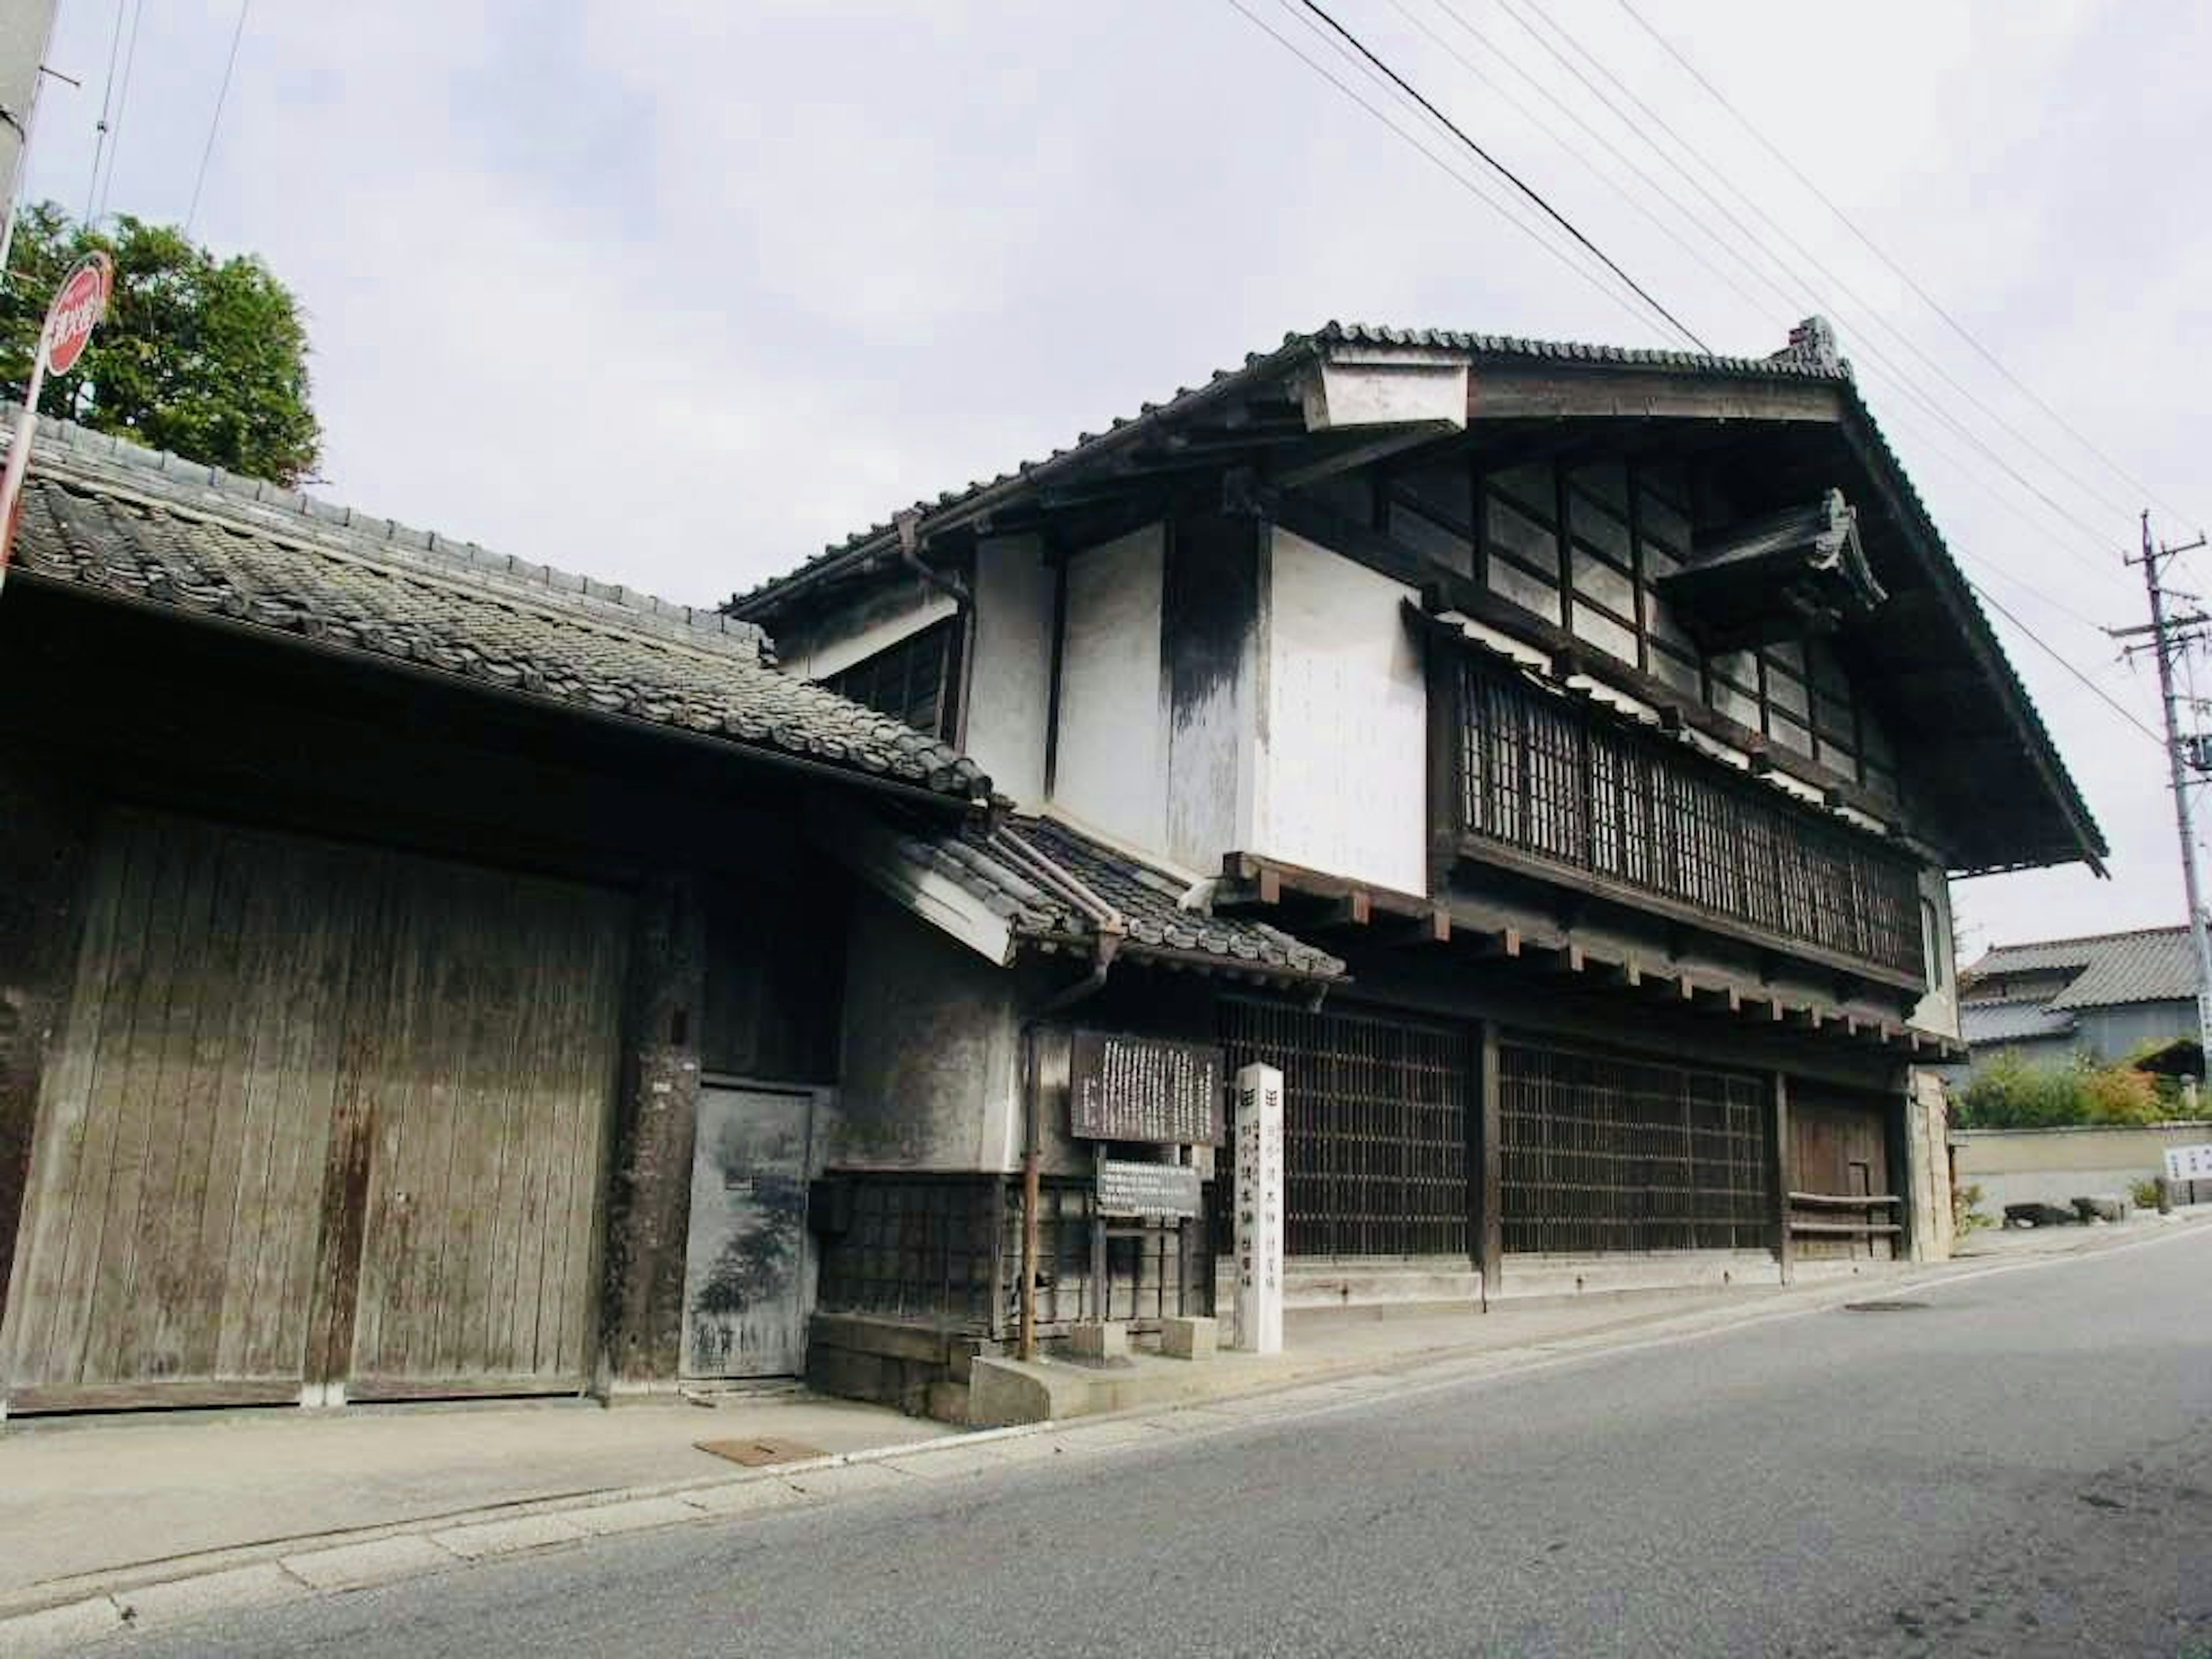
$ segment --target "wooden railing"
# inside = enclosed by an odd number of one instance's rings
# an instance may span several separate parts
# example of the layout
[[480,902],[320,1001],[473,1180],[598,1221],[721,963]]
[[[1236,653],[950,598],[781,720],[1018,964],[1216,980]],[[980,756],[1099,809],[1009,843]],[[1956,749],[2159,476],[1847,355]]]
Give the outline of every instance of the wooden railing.
[[[1792,1192],[1787,1194],[1791,1214],[1789,1224],[1793,1234],[1822,1237],[1895,1237],[1902,1234],[1902,1225],[1894,1221],[1876,1221],[1873,1218],[1874,1212],[1901,1210],[1902,1200],[1895,1195],[1878,1194],[1838,1195]],[[1798,1209],[1864,1212],[1859,1219],[1803,1219],[1793,1213]]]
[[1577,878],[1583,886],[1720,923],[1729,932],[1798,944],[1828,959],[1869,964],[1917,981],[1924,972],[1917,866],[1908,856],[1785,799],[1780,792],[1578,701],[1549,694],[1514,675],[1470,659],[1461,669],[1460,831],[1477,847],[1499,849],[1502,862],[1527,862]]

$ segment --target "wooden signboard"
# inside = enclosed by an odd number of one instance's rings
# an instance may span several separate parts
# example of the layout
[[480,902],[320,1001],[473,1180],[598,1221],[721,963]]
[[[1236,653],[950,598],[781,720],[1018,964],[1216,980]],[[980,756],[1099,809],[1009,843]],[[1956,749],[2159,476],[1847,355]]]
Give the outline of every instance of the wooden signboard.
[[1071,1133],[1083,1139],[1145,1143],[1218,1146],[1224,1139],[1223,1061],[1220,1048],[1206,1044],[1157,1040],[1079,1030],[1073,1033],[1070,1074]]
[[1194,1218],[1202,1215],[1201,1184],[1198,1170],[1191,1166],[1101,1159],[1097,1174],[1097,1206],[1101,1215]]

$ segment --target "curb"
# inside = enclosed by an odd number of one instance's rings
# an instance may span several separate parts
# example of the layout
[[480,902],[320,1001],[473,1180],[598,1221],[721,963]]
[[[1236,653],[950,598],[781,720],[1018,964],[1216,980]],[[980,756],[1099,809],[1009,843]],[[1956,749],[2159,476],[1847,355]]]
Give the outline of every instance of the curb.
[[[974,1472],[1047,1459],[1074,1439],[1097,1451],[1123,1449],[1170,1435],[1228,1431],[1278,1416],[1328,1413],[1403,1392],[1418,1393],[1556,1366],[1595,1355],[1667,1344],[1829,1310],[1868,1296],[1870,1286],[1934,1287],[2168,1243],[2199,1231],[2186,1223],[2137,1237],[2131,1228],[2057,1250],[1898,1267],[1869,1278],[1837,1279],[1780,1291],[1780,1306],[1765,1297],[1622,1321],[1507,1346],[1450,1343],[1387,1356],[1355,1358],[1206,1400],[1171,1401],[1075,1419],[995,1428],[826,1455],[738,1475],[560,1495],[357,1528],[242,1545],[71,1577],[0,1595],[0,1656],[64,1654],[125,1631],[166,1627],[200,1617],[463,1570],[480,1563],[583,1545],[601,1537],[823,1504],[852,1492],[884,1490],[928,1473],[885,1466],[965,1455]],[[1291,1409],[1269,1413],[1271,1398]],[[1354,1378],[1375,1386],[1346,1389]]]

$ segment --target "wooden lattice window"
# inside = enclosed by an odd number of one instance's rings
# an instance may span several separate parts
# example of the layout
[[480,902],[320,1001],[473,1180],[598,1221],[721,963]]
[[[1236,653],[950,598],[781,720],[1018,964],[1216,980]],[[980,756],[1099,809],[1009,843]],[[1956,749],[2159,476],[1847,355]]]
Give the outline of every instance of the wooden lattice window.
[[1771,1245],[1775,1224],[1770,1164],[1771,1133],[1765,1088],[1758,1077],[1507,1042],[1499,1045],[1501,1223],[1507,1252],[1565,1254],[1706,1249],[1760,1249]]
[[838,694],[950,743],[957,739],[960,634],[957,619],[948,617],[824,679],[823,684]]
[[[1286,1181],[1285,1244],[1291,1255],[1348,1257],[1463,1255],[1468,1251],[1468,1099],[1473,1079],[1473,1046],[1465,1030],[1368,1013],[1228,1000],[1223,1005],[1222,1031],[1230,1073],[1255,1061],[1274,1066],[1284,1073]],[[1216,1181],[1217,1248],[1227,1249],[1226,1181]]]

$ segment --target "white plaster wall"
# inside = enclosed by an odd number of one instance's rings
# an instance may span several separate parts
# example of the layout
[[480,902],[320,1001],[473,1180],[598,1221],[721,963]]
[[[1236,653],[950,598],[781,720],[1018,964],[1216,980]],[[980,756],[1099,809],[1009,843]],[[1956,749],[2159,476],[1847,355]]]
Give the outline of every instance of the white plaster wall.
[[1920,897],[1933,905],[1937,933],[1929,956],[1942,976],[1913,1010],[1909,1024],[1921,1030],[1956,1038],[1960,1036],[1954,934],[1948,878],[1943,871],[1929,866],[1920,872]]
[[994,787],[1028,810],[1043,804],[1054,582],[1034,537],[1018,537],[982,541],[977,546],[975,573],[975,628],[969,677],[965,750],[992,778]]
[[1426,891],[1426,685],[1421,658],[1401,614],[1408,587],[1278,527],[1271,534],[1264,602],[1255,810],[1254,853],[1306,867],[1414,894]]
[[1098,548],[1075,555],[1067,562],[1067,623],[1062,664],[1059,738],[1053,799],[1079,820],[1139,850],[1167,856],[1168,742],[1161,660],[1164,532],[1154,525]]
[[815,632],[776,638],[780,663],[785,671],[811,681],[823,679],[896,644],[957,611],[957,604],[949,594],[914,580],[910,588],[855,611],[842,611],[828,617]]

